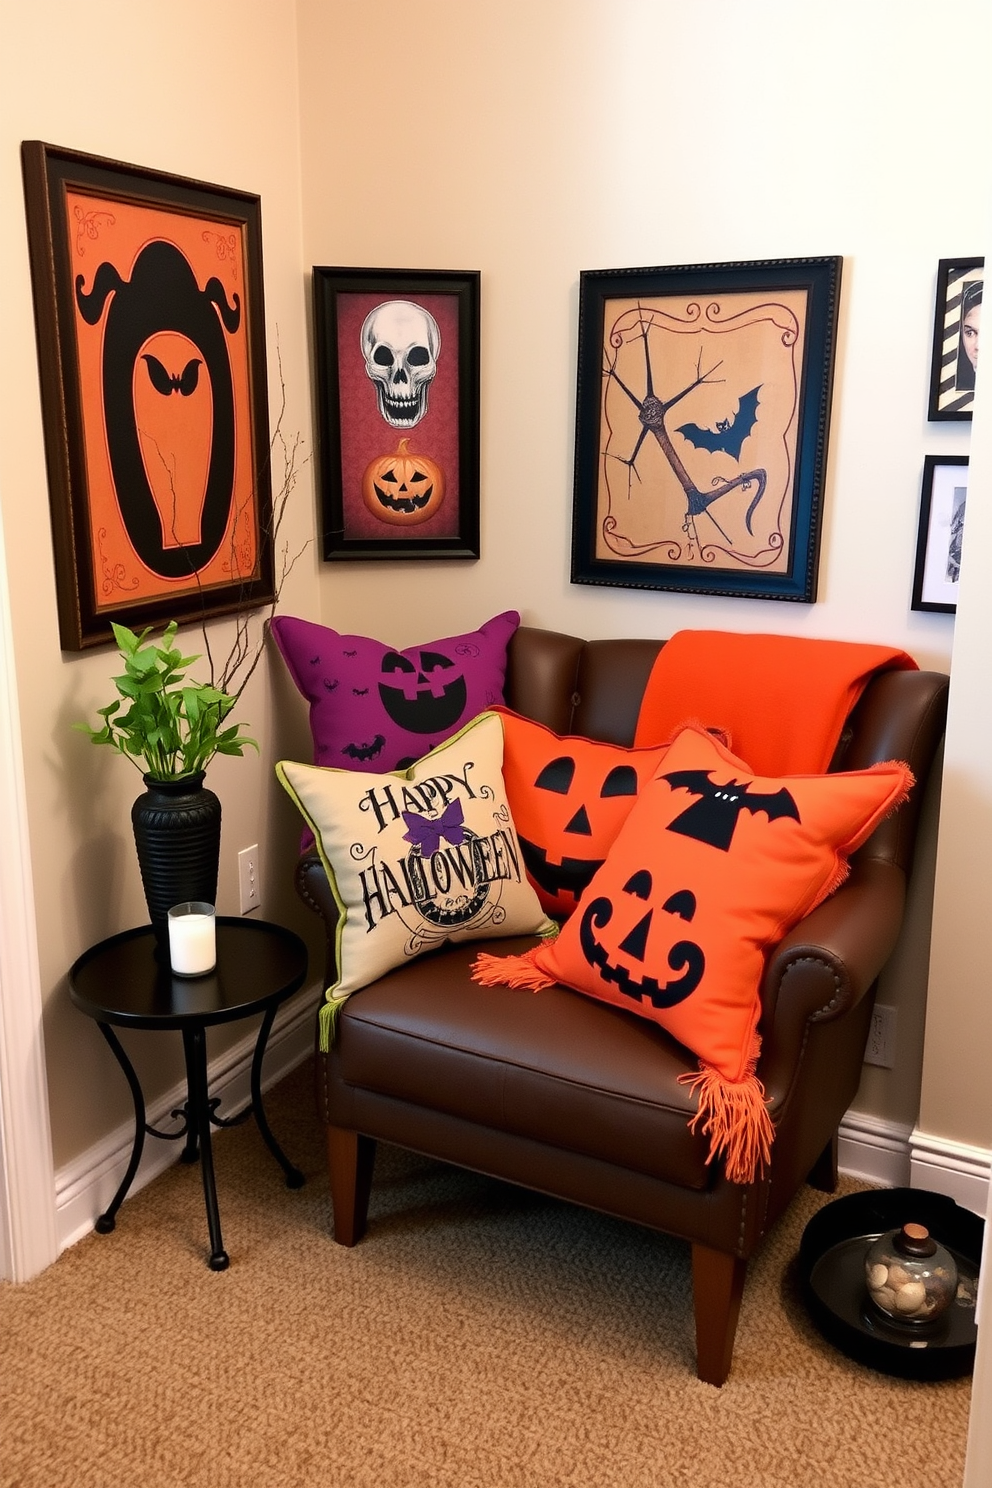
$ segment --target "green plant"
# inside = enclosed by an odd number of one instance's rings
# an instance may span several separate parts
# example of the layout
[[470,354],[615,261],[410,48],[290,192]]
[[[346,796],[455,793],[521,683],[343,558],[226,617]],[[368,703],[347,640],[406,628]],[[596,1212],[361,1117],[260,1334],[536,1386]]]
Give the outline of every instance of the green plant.
[[104,723],[99,729],[82,722],[73,726],[88,735],[93,743],[112,746],[145,774],[157,779],[178,779],[202,772],[215,754],[243,755],[245,746],[258,747],[256,740],[240,734],[242,724],[223,726],[240,693],[231,694],[212,684],[186,680],[186,668],[202,657],[184,656],[173,644],[178,626],[170,621],[161,638],[161,644],[147,643],[151,627],[138,634],[115,623],[112,628],[125,666],[124,673],[112,679],[121,697],[98,711]]

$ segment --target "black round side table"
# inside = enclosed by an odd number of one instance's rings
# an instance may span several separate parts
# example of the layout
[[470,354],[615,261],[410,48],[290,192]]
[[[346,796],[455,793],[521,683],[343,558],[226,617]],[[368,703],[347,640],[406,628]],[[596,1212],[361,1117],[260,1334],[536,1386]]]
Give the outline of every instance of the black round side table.
[[[261,1098],[261,1069],[268,1037],[278,1006],[304,984],[308,953],[302,940],[292,932],[269,922],[233,917],[217,917],[217,964],[213,972],[192,979],[173,975],[166,950],[159,948],[152,925],[131,929],[101,942],[79,956],[68,974],[72,1003],[97,1023],[127,1078],[135,1110],[135,1139],[127,1171],[110,1205],[95,1223],[98,1233],[110,1232],[139,1165],[146,1133],[166,1140],[187,1139],[180,1160],[190,1163],[200,1159],[211,1249],[207,1264],[214,1270],[225,1270],[230,1260],[223,1247],[211,1148],[211,1126],[236,1126],[253,1114],[263,1139],[285,1173],[288,1187],[301,1187],[305,1176],[288,1161],[268,1126]],[[178,1132],[162,1132],[147,1123],[143,1094],[135,1071],[113,1029],[113,1025],[155,1031],[175,1029],[182,1033],[187,1081],[187,1101],[181,1109],[183,1124]],[[251,1066],[250,1103],[241,1113],[226,1119],[215,1114],[220,1100],[208,1096],[205,1028],[262,1013]]]

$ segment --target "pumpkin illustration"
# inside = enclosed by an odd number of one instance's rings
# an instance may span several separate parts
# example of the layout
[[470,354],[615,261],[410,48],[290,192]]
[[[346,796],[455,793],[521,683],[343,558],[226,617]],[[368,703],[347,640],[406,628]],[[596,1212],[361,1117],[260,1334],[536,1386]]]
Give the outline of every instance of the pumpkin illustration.
[[362,495],[367,508],[374,516],[387,523],[404,526],[419,524],[431,517],[443,502],[445,491],[444,473],[440,465],[428,456],[409,452],[409,438],[402,438],[395,453],[377,457],[368,464],[362,478]]
[[563,737],[536,723],[506,710],[503,715],[505,747],[504,772],[508,796],[527,871],[545,910],[562,918],[571,914],[594,874],[601,866],[645,782],[653,776],[665,755],[664,747],[634,750],[575,737]]

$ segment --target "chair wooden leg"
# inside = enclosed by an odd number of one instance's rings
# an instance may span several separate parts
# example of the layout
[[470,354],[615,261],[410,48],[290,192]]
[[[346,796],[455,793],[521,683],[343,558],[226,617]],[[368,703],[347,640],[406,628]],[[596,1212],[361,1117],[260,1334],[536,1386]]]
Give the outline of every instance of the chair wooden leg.
[[746,1260],[694,1243],[692,1247],[693,1283],[698,1379],[721,1387],[729,1374],[746,1270]]
[[333,1233],[336,1243],[350,1247],[357,1243],[365,1232],[376,1149],[375,1140],[351,1130],[327,1126],[327,1146],[333,1214]]
[[811,1186],[825,1193],[836,1193],[838,1181],[838,1134],[836,1130],[811,1170],[807,1180]]

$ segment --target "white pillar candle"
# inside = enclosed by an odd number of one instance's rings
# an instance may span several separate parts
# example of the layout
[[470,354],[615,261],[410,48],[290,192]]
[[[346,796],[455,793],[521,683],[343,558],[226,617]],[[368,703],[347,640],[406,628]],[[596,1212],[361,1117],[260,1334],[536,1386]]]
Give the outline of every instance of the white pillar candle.
[[182,976],[198,976],[213,970],[216,964],[215,909],[213,905],[197,902],[185,902],[171,908],[168,913],[170,960],[173,973]]

